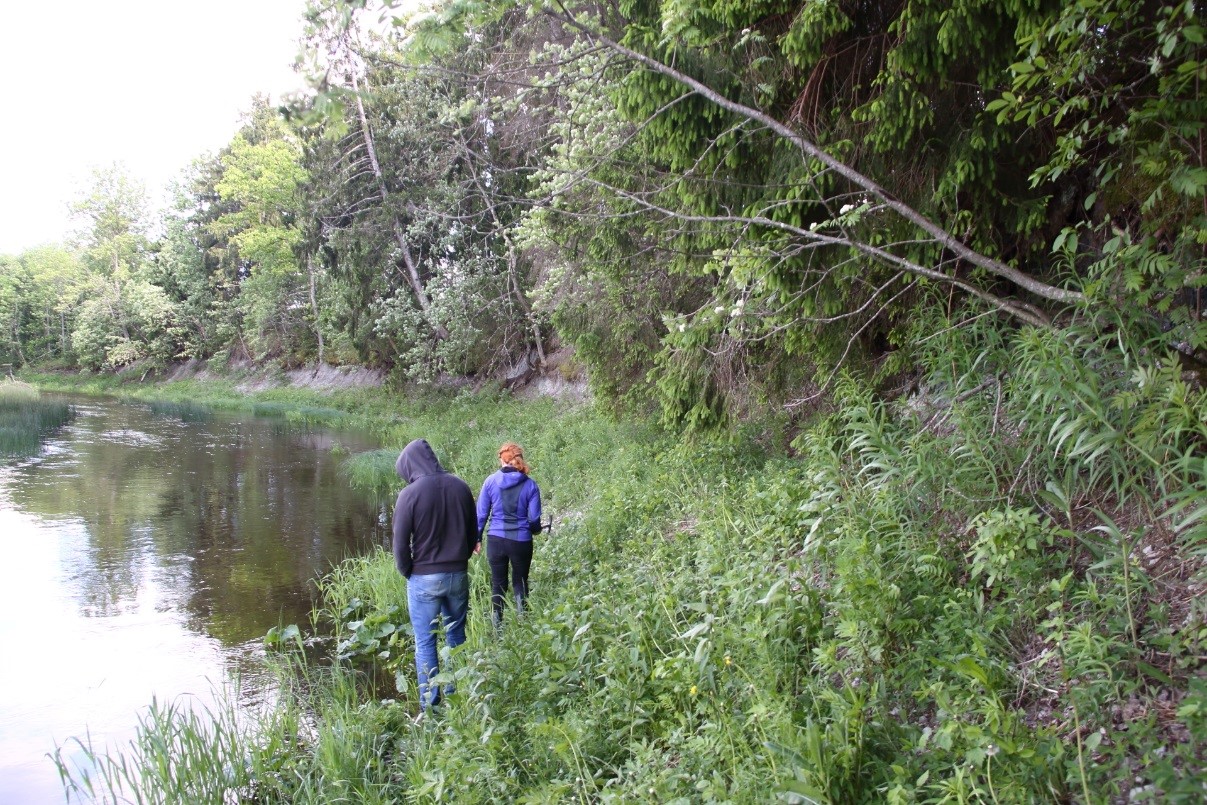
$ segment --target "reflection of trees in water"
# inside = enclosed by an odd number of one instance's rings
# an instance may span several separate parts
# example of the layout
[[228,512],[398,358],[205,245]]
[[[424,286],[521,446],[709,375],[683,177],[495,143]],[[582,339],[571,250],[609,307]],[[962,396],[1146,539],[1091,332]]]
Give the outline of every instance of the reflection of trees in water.
[[328,447],[338,439],[306,430],[298,439],[279,433],[279,423],[180,422],[153,417],[142,409],[116,405],[100,416],[90,417],[75,430],[73,448],[55,462],[45,462],[21,493],[20,506],[49,518],[78,517],[87,524],[87,544],[69,548],[78,552],[70,561],[82,611],[89,616],[111,615],[136,606],[141,594],[157,595],[159,606],[187,612],[189,627],[231,645],[258,637],[278,622],[303,622],[311,606],[312,578],[346,556],[382,544],[381,525],[374,507],[351,492]]

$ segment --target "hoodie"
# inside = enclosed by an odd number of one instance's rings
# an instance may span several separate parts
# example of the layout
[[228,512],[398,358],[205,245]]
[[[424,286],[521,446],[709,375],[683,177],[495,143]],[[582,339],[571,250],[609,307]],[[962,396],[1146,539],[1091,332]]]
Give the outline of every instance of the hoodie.
[[407,484],[398,495],[392,523],[393,533],[392,545],[397,570],[408,579],[414,574],[421,575],[467,571],[469,558],[478,540],[472,491],[462,479],[443,469],[430,445],[422,438],[408,444],[401,452],[396,463],[397,474]]
[[539,486],[525,474],[510,466],[504,466],[485,480],[477,502],[477,526],[480,534],[489,517],[490,523],[488,536],[519,541],[531,541],[533,535],[541,532],[541,502]]

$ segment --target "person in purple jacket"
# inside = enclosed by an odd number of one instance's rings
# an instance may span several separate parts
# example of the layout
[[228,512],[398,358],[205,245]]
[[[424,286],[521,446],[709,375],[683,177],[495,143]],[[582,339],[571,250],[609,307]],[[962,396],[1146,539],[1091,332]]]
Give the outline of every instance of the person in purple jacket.
[[487,558],[491,573],[492,615],[496,629],[502,625],[505,594],[508,588],[508,572],[510,568],[517,614],[522,613],[529,591],[529,572],[533,551],[533,536],[542,530],[541,518],[542,514],[540,488],[528,475],[530,469],[518,444],[507,442],[499,450],[500,469],[486,479],[477,500],[477,524],[479,533],[487,536]]

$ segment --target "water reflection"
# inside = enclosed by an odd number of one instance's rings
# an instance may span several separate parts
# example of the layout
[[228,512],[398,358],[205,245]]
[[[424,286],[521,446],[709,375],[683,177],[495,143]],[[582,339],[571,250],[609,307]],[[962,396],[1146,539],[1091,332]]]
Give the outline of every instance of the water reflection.
[[37,458],[0,469],[0,632],[9,660],[0,672],[0,802],[55,801],[62,797],[54,767],[43,755],[71,736],[90,731],[94,739],[129,740],[139,712],[155,695],[163,700],[188,694],[207,700],[212,688],[237,671],[254,676],[261,638],[272,625],[307,622],[314,592],[311,579],[348,555],[370,551],[385,540],[375,505],[352,493],[338,471],[336,444],[354,452],[376,447],[356,434],[310,431],[267,420],[212,419],[186,422],[155,414],[141,406],[77,401],[78,415]]

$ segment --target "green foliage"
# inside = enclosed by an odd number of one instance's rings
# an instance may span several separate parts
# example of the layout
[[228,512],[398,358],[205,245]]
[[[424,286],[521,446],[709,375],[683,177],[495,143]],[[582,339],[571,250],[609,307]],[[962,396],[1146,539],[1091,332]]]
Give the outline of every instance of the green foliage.
[[221,176],[213,188],[230,209],[211,223],[210,228],[236,248],[247,270],[239,285],[238,304],[253,339],[257,356],[297,353],[305,324],[298,320],[307,276],[301,269],[304,216],[303,186],[309,179],[302,162],[302,146],[280,118],[261,114],[257,130],[237,133],[226,155]]
[[90,188],[72,206],[72,212],[81,225],[80,238],[84,247],[84,259],[95,273],[113,281],[119,281],[139,269],[145,255],[148,203],[145,187],[129,176],[123,166],[115,164],[94,171]]
[[0,318],[3,322],[3,331],[0,335],[0,352],[5,362],[13,364],[67,362],[71,361],[71,335],[80,302],[87,294],[86,270],[79,254],[60,247],[44,247],[30,250],[14,258],[0,257]]
[[1112,0],[1088,0],[1066,4],[1019,35],[1019,59],[1011,65],[1012,87],[986,106],[1002,120],[1011,120],[1051,131],[1056,143],[1030,176],[1033,185],[1052,184],[1063,187],[1062,203],[1077,209],[1068,230],[1055,241],[1058,249],[1071,231],[1071,248],[1078,250],[1099,306],[1136,305],[1151,309],[1169,324],[1171,343],[1187,354],[1200,353],[1207,339],[1202,316],[1203,243],[1207,241],[1207,219],[1201,202],[1207,189],[1207,169],[1197,142],[1206,123],[1200,89],[1205,73],[1203,50],[1205,27],[1201,9],[1188,2],[1129,3]]
[[970,576],[973,580],[982,580],[985,588],[992,588],[999,585],[1014,585],[1021,587],[1029,583],[1035,576],[1037,562],[1028,562],[1026,557],[1036,555],[1042,546],[1052,545],[1051,533],[1045,533],[1038,512],[1008,509],[1004,511],[987,511],[977,517],[969,528],[977,534],[972,546]]
[[159,286],[140,280],[130,280],[121,285],[103,286],[98,295],[85,302],[78,312],[72,338],[72,348],[81,364],[89,368],[111,370],[148,359],[155,367],[164,367],[175,355],[175,343],[172,336],[176,313],[176,307]]
[[395,467],[399,451],[392,449],[383,449],[351,455],[341,463],[341,470],[348,479],[352,487],[370,494],[375,500],[392,505],[400,483]]
[[[552,405],[495,398],[396,397],[382,393],[331,399],[330,404],[372,423],[394,448],[351,459],[352,477],[387,494],[395,449],[418,435],[430,439],[446,466],[474,483],[492,470],[499,441],[524,443],[556,527],[538,541],[529,611],[497,634],[489,621],[487,570],[480,558],[471,563],[472,600],[467,643],[443,658],[443,671],[458,687],[443,712],[416,726],[405,586],[386,550],[348,561],[324,578],[313,629],[332,632],[332,667],[320,669],[303,659],[304,631],[282,626],[268,641],[301,677],[239,747],[246,783],[262,801],[319,802],[344,795],[371,801],[442,798],[474,802],[563,800],[764,802],[770,794],[828,802],[1048,801],[1151,796],[1171,801],[1194,801],[1202,759],[1202,657],[1207,619],[1184,568],[1202,567],[1202,396],[1119,320],[1100,333],[1087,323],[1058,332],[1004,333],[984,317],[956,328],[919,321],[938,336],[916,346],[915,359],[932,367],[912,399],[887,404],[855,378],[840,380],[832,409],[796,434],[790,455],[774,448],[776,429],[749,427],[735,439],[681,441],[583,409],[557,414]],[[265,403],[315,405],[297,392]],[[186,774],[217,775],[219,763]]]
[[0,400],[6,403],[14,404],[31,403],[36,401],[41,397],[37,387],[26,382],[14,380],[10,377],[5,377],[0,382]]
[[208,406],[187,401],[181,402],[154,400],[149,405],[150,410],[157,415],[174,418],[184,422],[190,422],[194,421],[201,422],[208,421],[213,418],[213,409]]

